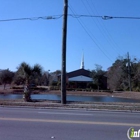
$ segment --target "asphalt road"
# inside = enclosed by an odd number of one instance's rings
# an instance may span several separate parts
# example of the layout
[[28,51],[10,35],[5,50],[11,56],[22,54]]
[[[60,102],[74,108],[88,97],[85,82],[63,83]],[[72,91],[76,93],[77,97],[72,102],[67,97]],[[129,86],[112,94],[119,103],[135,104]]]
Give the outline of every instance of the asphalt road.
[[136,130],[140,129],[140,113],[123,112],[103,111],[97,111],[79,110],[47,109],[22,108],[16,108],[0,107],[0,140],[49,140],[53,139],[60,140],[128,140],[127,135],[127,131],[130,127],[134,127]]

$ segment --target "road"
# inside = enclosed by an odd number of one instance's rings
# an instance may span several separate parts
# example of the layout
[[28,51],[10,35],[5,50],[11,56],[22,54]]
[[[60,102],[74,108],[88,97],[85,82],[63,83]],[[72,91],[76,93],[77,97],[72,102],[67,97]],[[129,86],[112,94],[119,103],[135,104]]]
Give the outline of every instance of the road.
[[52,139],[61,140],[119,140],[128,140],[127,135],[127,131],[130,127],[134,127],[136,130],[140,129],[140,113],[123,112],[103,111],[98,111],[78,110],[74,110],[52,109],[44,109],[28,108],[24,108],[0,107],[0,140],[48,140]]

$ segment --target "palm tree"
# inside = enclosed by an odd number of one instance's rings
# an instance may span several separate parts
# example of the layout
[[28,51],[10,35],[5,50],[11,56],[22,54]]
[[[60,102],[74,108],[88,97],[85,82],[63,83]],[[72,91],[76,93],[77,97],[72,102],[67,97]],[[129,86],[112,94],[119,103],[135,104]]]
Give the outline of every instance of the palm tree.
[[16,72],[17,77],[22,77],[20,78],[24,79],[25,86],[24,87],[24,95],[23,97],[25,101],[31,101],[31,97],[30,93],[31,95],[31,90],[29,85],[32,83],[30,82],[36,79],[34,78],[39,78],[42,74],[42,67],[38,64],[37,64],[32,67],[28,64],[26,62],[22,62],[19,67],[17,73]]

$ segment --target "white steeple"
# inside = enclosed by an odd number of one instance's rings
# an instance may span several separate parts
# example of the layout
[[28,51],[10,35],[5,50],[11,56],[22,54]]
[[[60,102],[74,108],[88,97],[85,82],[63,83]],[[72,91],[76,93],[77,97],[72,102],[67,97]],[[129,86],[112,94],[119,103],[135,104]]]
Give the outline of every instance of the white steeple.
[[81,61],[81,64],[80,69],[84,69],[84,53],[83,53]]

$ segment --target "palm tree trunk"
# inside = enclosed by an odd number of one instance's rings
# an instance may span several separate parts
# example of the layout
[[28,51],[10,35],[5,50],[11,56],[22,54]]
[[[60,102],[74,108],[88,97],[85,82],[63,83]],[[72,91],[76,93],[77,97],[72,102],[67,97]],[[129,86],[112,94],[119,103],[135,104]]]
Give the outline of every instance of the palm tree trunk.
[[26,85],[24,87],[24,93],[23,97],[24,101],[29,102],[31,101],[31,93],[29,85],[29,80],[27,78],[26,83]]

